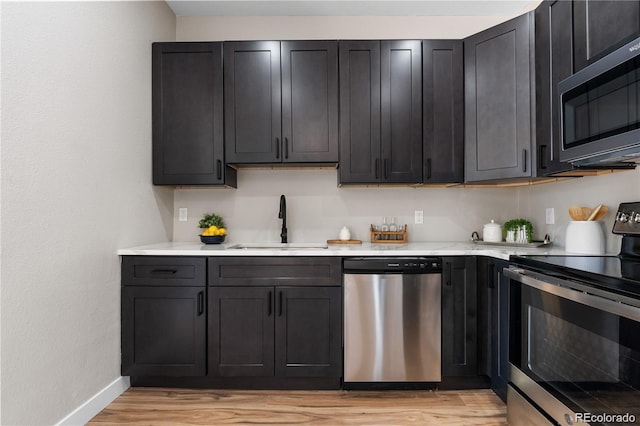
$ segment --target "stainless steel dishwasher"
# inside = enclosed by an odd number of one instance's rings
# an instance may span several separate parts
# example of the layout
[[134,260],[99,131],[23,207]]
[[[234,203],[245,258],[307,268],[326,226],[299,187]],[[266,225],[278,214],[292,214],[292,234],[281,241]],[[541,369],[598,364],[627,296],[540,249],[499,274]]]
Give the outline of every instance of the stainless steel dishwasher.
[[344,384],[370,382],[441,382],[441,284],[442,262],[440,258],[422,257],[384,258],[363,257],[344,259]]

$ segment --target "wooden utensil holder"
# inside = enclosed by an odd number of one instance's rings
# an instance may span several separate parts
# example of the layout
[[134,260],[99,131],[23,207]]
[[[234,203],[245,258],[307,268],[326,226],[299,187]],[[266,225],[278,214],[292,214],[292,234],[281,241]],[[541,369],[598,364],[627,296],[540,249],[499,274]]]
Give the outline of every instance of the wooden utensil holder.
[[407,225],[405,223],[403,231],[376,231],[373,224],[370,228],[371,234],[371,243],[396,244],[408,243]]

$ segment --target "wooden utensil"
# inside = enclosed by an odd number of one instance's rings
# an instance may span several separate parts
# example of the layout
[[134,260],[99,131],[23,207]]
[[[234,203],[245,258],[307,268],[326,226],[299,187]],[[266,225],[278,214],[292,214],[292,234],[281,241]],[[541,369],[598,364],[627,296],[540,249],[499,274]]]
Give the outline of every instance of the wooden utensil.
[[596,215],[594,219],[593,220],[597,221],[603,218],[608,212],[608,208],[606,205],[602,205],[602,207]]
[[569,214],[572,220],[578,221],[582,221],[587,219],[589,217],[589,213],[586,213],[583,207],[577,206],[578,205],[574,205],[569,207]]
[[587,221],[594,221],[596,217],[599,213],[603,207],[602,203],[601,205],[600,203],[598,206],[594,208],[589,216],[588,215]]

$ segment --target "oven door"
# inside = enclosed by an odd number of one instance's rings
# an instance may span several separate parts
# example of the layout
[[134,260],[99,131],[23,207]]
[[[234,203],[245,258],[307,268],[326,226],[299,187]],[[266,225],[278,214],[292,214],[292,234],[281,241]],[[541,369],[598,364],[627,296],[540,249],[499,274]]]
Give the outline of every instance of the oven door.
[[509,360],[511,365],[510,383],[560,425],[571,425],[575,423],[606,424],[634,423],[640,421],[640,322],[640,308],[600,295],[588,294],[589,288],[583,284],[512,267],[504,272],[511,280],[509,324],[510,332]]

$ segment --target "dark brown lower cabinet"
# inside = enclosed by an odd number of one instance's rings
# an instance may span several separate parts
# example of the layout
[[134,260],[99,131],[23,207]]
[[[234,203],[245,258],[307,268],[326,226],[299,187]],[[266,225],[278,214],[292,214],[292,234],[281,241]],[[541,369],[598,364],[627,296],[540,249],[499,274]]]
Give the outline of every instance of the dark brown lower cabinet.
[[128,376],[204,376],[206,372],[206,334],[205,287],[169,287],[127,286],[122,288],[122,374]]
[[491,380],[491,389],[504,401],[506,401],[507,388],[508,382],[509,362],[508,358],[509,354],[508,344],[509,326],[509,288],[510,284],[509,279],[503,274],[503,269],[509,265],[509,262],[496,259],[490,259],[488,263],[489,315],[490,365],[489,372]]
[[286,286],[232,287],[210,287],[209,304],[209,353],[210,375],[231,377],[244,376],[319,377],[341,376],[342,366],[341,337],[341,305],[342,293],[340,287]]
[[443,257],[442,315],[442,376],[477,376],[478,372],[477,357],[478,340],[477,333],[477,283],[476,258],[471,256],[463,256],[459,257]]

